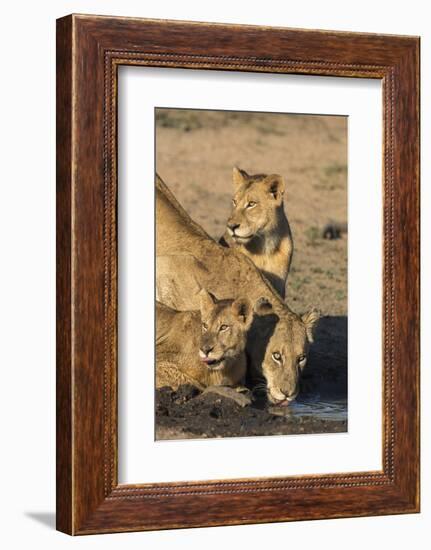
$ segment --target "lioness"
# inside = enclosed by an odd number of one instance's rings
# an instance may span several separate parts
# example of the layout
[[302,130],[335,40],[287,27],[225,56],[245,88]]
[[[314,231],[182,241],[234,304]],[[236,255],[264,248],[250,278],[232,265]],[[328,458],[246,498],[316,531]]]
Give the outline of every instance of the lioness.
[[159,301],[177,310],[183,311],[199,309],[199,293],[203,287],[220,299],[234,299],[246,295],[252,304],[263,300],[267,308],[262,308],[261,315],[255,315],[247,339],[246,350],[252,373],[266,381],[269,399],[273,402],[288,402],[294,399],[298,392],[300,371],[305,366],[309,344],[312,340],[313,329],[319,316],[315,309],[301,317],[291,311],[271,285],[261,274],[250,259],[235,249],[223,247],[210,238],[202,228],[190,218],[161,179],[157,175],[156,180],[156,296]]
[[224,246],[234,247],[251,259],[256,266],[265,276],[284,299],[287,278],[293,256],[293,242],[290,227],[285,213],[283,199],[285,187],[283,178],[277,174],[266,175],[262,174],[252,175],[234,166],[233,173],[234,195],[232,202],[233,209],[227,223],[227,230],[219,242]]
[[180,384],[190,383],[202,390],[208,386],[219,385],[235,387],[244,384],[246,371],[245,349],[247,332],[252,322],[253,310],[250,301],[246,298],[239,298],[235,300],[218,300],[204,289],[199,293],[200,311],[177,311],[156,301],[156,387],[169,386],[176,390]]

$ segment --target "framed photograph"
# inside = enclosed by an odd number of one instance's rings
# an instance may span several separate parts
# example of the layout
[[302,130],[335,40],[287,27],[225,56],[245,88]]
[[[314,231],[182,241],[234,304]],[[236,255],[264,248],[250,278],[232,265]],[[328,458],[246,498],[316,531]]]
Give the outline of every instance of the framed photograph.
[[71,535],[101,533],[419,512],[419,37],[76,15],[57,20],[57,529]]
[[[181,251],[177,240],[169,252],[173,227],[167,225],[162,211],[156,217],[156,401],[155,440],[347,432],[347,116],[279,113],[248,111],[160,108],[155,110],[156,146],[156,172],[170,183],[170,190],[185,210],[216,243],[209,256],[198,257],[217,278],[201,279],[201,265]],[[276,317],[273,292],[289,305],[288,319],[292,308],[302,313],[297,334],[287,335]],[[235,251],[247,256],[258,267],[253,275],[242,273],[249,265],[244,261],[239,276],[229,265],[230,257],[238,261]],[[137,354],[142,337],[135,342],[129,336],[133,322],[131,318],[120,332],[120,344]],[[145,273],[134,272],[132,280],[128,277],[124,290],[124,302],[131,302]],[[134,375],[129,364],[122,382],[130,381],[130,387],[152,386],[151,381],[130,380]],[[130,233],[136,227],[132,207],[120,208],[120,216],[127,216]],[[235,79],[227,78],[223,84],[228,94],[221,100],[233,102]],[[124,72],[130,90],[144,81],[139,75]],[[297,80],[286,84],[292,97],[303,84]],[[187,349],[184,340],[184,326],[192,330]],[[238,102],[243,102],[245,79],[238,88]],[[261,273],[271,283],[271,291],[261,285]],[[287,341],[295,348],[294,357],[284,347]],[[188,95],[189,78],[185,74],[183,91]],[[260,88],[262,80],[253,78],[253,88]],[[253,280],[250,290],[243,287],[251,276]],[[195,78],[196,95],[203,91]],[[235,165],[251,164],[247,171]],[[125,103],[130,106],[134,100],[128,95]],[[137,205],[141,202],[131,196],[130,202]],[[166,184],[160,179],[158,185],[162,191]],[[142,208],[136,208],[137,217],[142,215]],[[127,191],[119,197],[127,202]],[[165,225],[168,233],[164,243]],[[227,269],[228,281],[223,275]]]

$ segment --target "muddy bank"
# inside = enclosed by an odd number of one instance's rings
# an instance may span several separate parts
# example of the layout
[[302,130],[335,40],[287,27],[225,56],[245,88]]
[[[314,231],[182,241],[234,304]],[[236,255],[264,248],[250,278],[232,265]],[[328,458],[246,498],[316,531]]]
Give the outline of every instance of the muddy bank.
[[270,435],[279,435],[313,433],[334,433],[347,431],[347,411],[345,407],[345,401],[327,402],[300,399],[289,407],[273,407],[259,400],[247,406],[243,407],[231,399],[212,393],[200,394],[194,387],[185,385],[174,391],[169,388],[160,388],[156,394],[156,439],[207,438]]

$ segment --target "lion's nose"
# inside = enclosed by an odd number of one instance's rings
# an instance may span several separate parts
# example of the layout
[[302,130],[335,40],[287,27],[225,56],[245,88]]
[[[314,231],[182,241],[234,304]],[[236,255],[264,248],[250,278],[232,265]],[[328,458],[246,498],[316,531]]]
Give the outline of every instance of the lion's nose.
[[214,346],[203,346],[202,345],[201,350],[206,356],[208,356],[210,352],[214,349]]
[[228,228],[233,232],[235,232],[236,229],[240,227],[240,224],[236,223],[231,223],[233,222],[229,223],[228,224]]

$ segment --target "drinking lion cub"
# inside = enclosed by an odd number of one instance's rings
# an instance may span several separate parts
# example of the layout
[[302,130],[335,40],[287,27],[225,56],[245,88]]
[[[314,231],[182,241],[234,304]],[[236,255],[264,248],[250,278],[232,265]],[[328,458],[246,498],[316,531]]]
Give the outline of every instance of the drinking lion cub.
[[220,241],[221,245],[235,248],[250,258],[259,270],[264,275],[283,298],[285,297],[285,288],[293,253],[293,242],[289,224],[285,213],[283,199],[285,186],[283,178],[279,175],[274,174],[268,175],[261,174],[251,175],[235,166],[233,170],[234,196],[232,201],[233,209],[227,223],[227,229]]
[[253,311],[250,301],[244,297],[233,300],[218,300],[203,288],[199,293],[200,311],[178,311],[156,301],[156,387],[169,386],[176,390],[179,385],[189,383],[201,389],[214,385],[233,386],[242,386],[245,380],[246,368],[245,346],[247,333],[253,318]]

